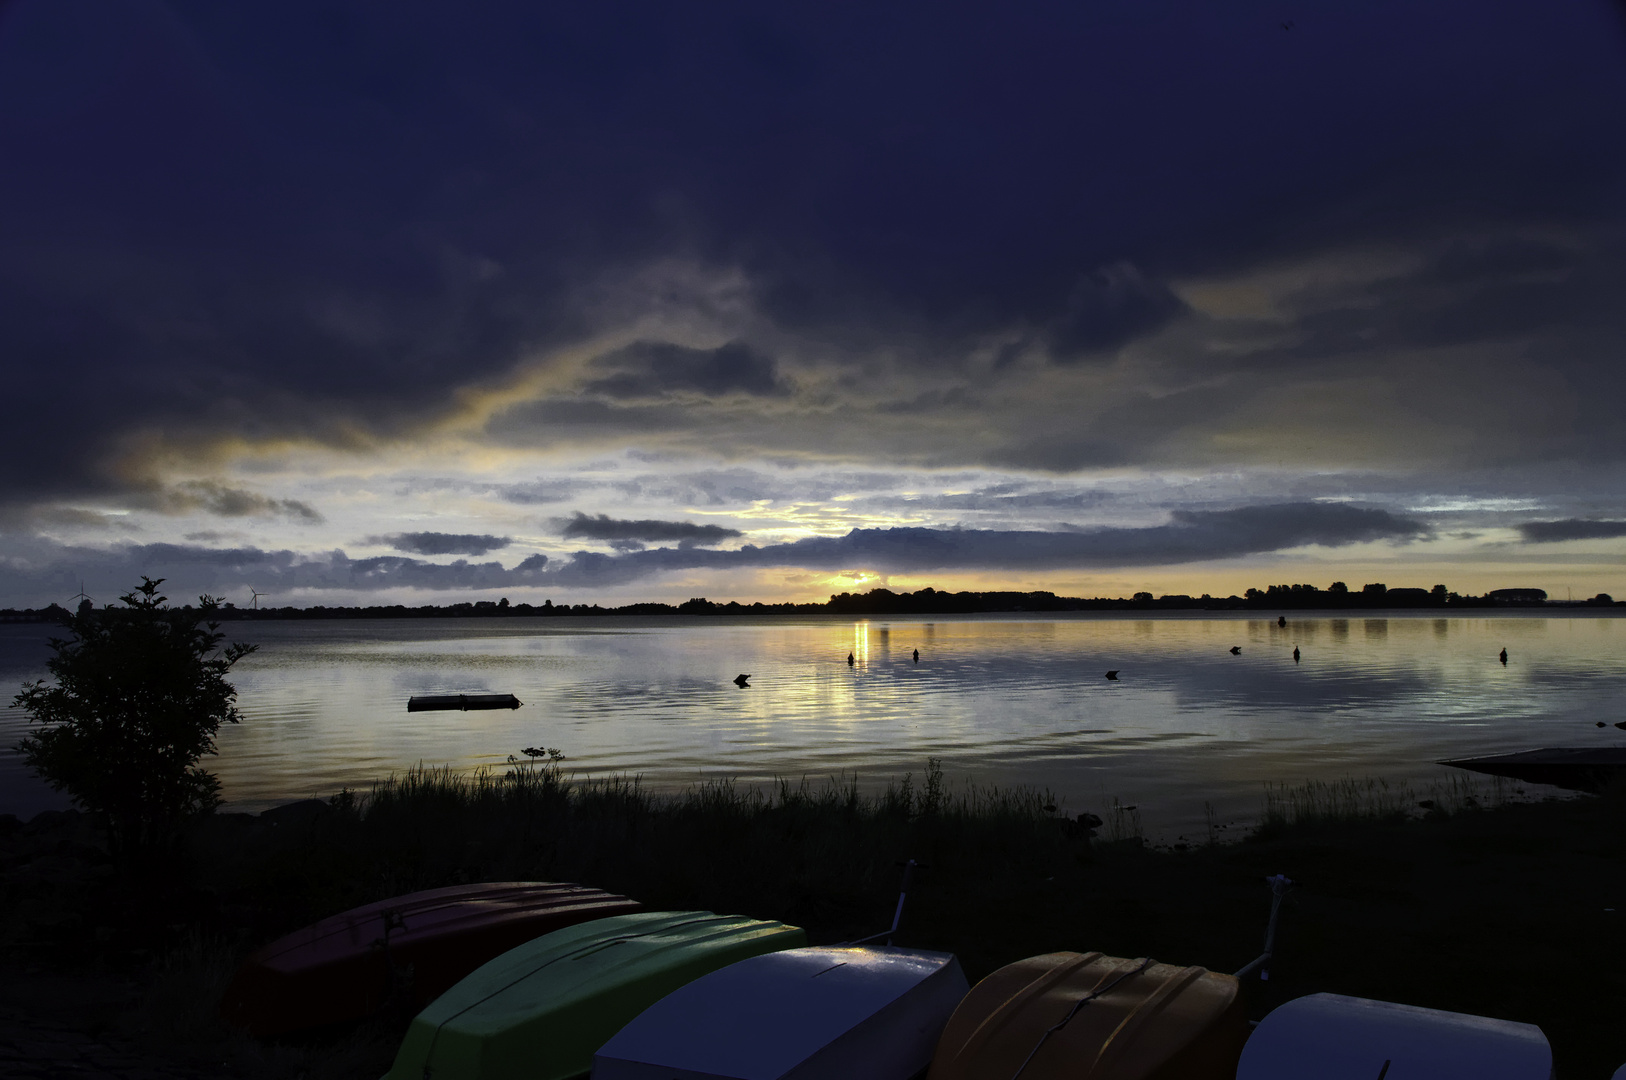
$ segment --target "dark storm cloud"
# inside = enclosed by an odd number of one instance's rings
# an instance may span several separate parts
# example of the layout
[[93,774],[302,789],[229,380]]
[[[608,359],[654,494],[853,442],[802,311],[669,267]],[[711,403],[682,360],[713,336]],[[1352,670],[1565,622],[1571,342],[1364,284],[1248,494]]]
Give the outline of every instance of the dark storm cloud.
[[1322,360],[1332,357],[1493,342],[1578,342],[1589,337],[1616,344],[1626,335],[1626,311],[1610,300],[1626,289],[1626,236],[1521,235],[1516,233],[1458,239],[1414,251],[1415,264],[1386,273],[1376,280],[1305,287],[1288,293],[1282,302],[1293,318],[1294,341],[1290,345],[1246,354],[1254,362],[1276,366]]
[[[859,493],[882,493],[908,486],[914,479],[904,474],[866,470],[783,470],[732,468],[668,474],[640,474],[614,487],[627,497],[656,500],[672,504],[721,506],[746,504],[757,501],[820,503]],[[946,476],[939,479],[949,483],[955,478]]]
[[1176,511],[1168,525],[1053,532],[914,528],[856,529],[841,537],[804,539],[788,543],[723,551],[663,547],[614,557],[580,552],[557,571],[560,584],[620,584],[667,570],[786,566],[820,569],[864,568],[893,573],[993,569],[1041,570],[1165,565],[1221,559],[1310,545],[1337,546],[1382,540],[1405,541],[1428,536],[1426,525],[1382,510],[1338,504],[1301,503],[1250,507],[1221,511]]
[[[991,465],[1060,473],[1095,468],[1108,468],[1129,463],[1137,456],[1132,447],[1134,439],[1127,439],[1122,443],[1092,437],[1086,433],[1075,430],[1064,433],[1027,436],[1016,433],[1012,441],[987,453],[986,458]],[[1151,432],[1146,431],[1142,437],[1150,436]]]
[[287,588],[350,588],[370,590],[400,587],[435,590],[504,588],[541,582],[548,559],[545,555],[533,554],[509,569],[496,562],[472,563],[460,559],[450,564],[427,563],[417,559],[389,557],[353,560],[336,551],[325,564],[313,561],[295,564],[284,577]]
[[1095,490],[1022,490],[1016,484],[988,486],[969,493],[875,500],[880,502],[935,510],[1012,512],[1053,511],[1076,511],[1097,507],[1115,498],[1111,493]]
[[[1019,329],[1064,361],[1094,356],[1183,321],[1166,283],[1287,254],[1553,218],[1600,237],[1619,225],[1624,141],[1598,135],[1626,128],[1626,71],[1617,10],[1599,0],[1555,6],[1533,21],[1522,8],[1455,1],[1420,8],[1394,0],[1323,4],[1284,33],[1277,4],[1036,5],[1010,9],[741,4],[448,5],[320,0],[249,4],[10,1],[0,13],[0,206],[0,341],[10,401],[29,403],[0,430],[0,499],[29,501],[152,484],[128,449],[134,434],[161,429],[171,439],[306,437],[349,446],[360,434],[399,433],[447,408],[456,390],[605,329],[582,295],[661,259],[740,268],[777,328],[857,354],[909,336],[912,362],[935,374],[982,337]],[[1563,378],[1587,379],[1619,336],[1612,324],[1570,349],[1569,306],[1590,304],[1620,267],[1613,253],[1572,293],[1513,285],[1474,304],[1510,332],[1529,326]],[[775,391],[782,383],[760,354],[716,354],[669,365],[635,363],[602,376],[595,392],[614,398]],[[1094,447],[1033,445],[1008,456],[1071,468],[1135,457],[1111,441]],[[634,433],[683,418],[606,411],[603,425]],[[1455,316],[1392,337],[1450,333]],[[1348,341],[1360,328],[1327,324],[1316,338]]]
[[596,482],[570,479],[555,479],[500,486],[496,490],[500,497],[506,501],[523,505],[535,505],[557,503],[577,497],[582,493],[602,485]]
[[1186,310],[1186,305],[1164,285],[1147,281],[1135,267],[1125,262],[1102,268],[1079,282],[1068,298],[1066,313],[1048,328],[1047,338],[1051,357],[1063,363],[1111,353],[1128,342],[1163,327]]
[[507,547],[512,543],[511,538],[485,534],[455,534],[435,532],[413,532],[365,538],[367,543],[387,545],[401,551],[422,555],[446,555],[453,554],[478,556]]
[[[1425,466],[1621,461],[1626,455],[1626,428],[1614,403],[1626,395],[1626,369],[1618,359],[1626,345],[1626,308],[1614,300],[1626,292],[1626,234],[1618,226],[1587,234],[1559,229],[1527,233],[1512,228],[1412,246],[1397,265],[1364,277],[1316,283],[1327,267],[1304,269],[1305,284],[1277,297],[1282,319],[1207,324],[1207,345],[1168,355],[1169,381],[1179,391],[1127,399],[1091,431],[1135,460],[1145,460],[1158,440],[1173,432],[1196,432],[1232,412],[1246,414],[1260,394],[1275,394],[1282,421],[1313,413],[1356,433],[1383,423],[1396,446],[1415,436],[1424,441],[1440,422],[1470,433],[1455,463],[1449,450],[1410,451]],[[1341,402],[1326,386],[1333,379],[1383,389],[1383,415],[1369,416],[1374,400]],[[1534,481],[1534,490],[1563,490],[1565,478]],[[1011,462],[1045,460],[1045,455],[1012,454]],[[1216,386],[1219,371],[1240,377]],[[1375,451],[1384,439],[1359,440]]]
[[[681,505],[735,506],[759,500],[824,501],[853,492],[890,491],[908,482],[901,473],[830,470],[767,470],[738,467],[679,472],[642,472],[619,479],[608,477],[596,479],[561,478],[514,484],[481,486],[505,501],[526,505],[543,505],[578,499],[589,495]],[[467,489],[470,485],[465,482],[454,486]]]
[[397,555],[353,560],[342,551],[308,555],[286,550],[267,551],[256,547],[218,548],[160,543],[101,550],[84,548],[60,548],[50,564],[26,569],[10,565],[0,566],[0,595],[35,598],[41,591],[81,577],[121,588],[139,581],[142,576],[167,579],[166,591],[176,598],[205,593],[230,596],[251,586],[274,601],[277,593],[300,590],[372,592],[395,588],[430,590],[489,590],[544,583],[548,576],[546,555],[533,554],[510,568],[494,561],[475,563],[460,559],[446,565]]
[[69,507],[41,507],[27,516],[28,523],[37,528],[65,527],[103,530],[110,529],[117,525],[129,527],[111,515]]
[[1573,519],[1525,523],[1518,526],[1523,540],[1528,543],[1546,543],[1588,539],[1606,539],[1626,536],[1626,521]]
[[277,499],[215,481],[187,481],[135,501],[165,513],[175,514],[201,511],[223,517],[264,517],[279,516],[310,524],[322,523],[324,517],[303,500]]
[[[300,590],[373,592],[384,589],[477,590],[521,587],[600,588],[632,582],[670,571],[778,567],[836,570],[859,567],[892,573],[1015,568],[1029,570],[1165,565],[1230,558],[1308,545],[1335,546],[1383,540],[1402,542],[1428,536],[1425,525],[1387,511],[1339,504],[1300,503],[1173,513],[1168,524],[1136,528],[1113,527],[1057,532],[914,528],[856,529],[843,536],[719,551],[681,542],[677,547],[626,550],[616,556],[579,550],[561,564],[535,553],[509,568],[497,562],[440,564],[403,556],[354,559],[339,550],[312,555],[247,547],[221,548],[167,544],[130,545],[109,550],[57,547],[30,568],[0,565],[0,596],[37,597],[42,589],[72,590],[74,581],[135,582],[143,575],[170,579],[177,594],[207,591],[222,594],[252,586],[263,594]],[[655,522],[667,527],[685,523]]]
[[789,389],[781,382],[773,361],[754,352],[748,345],[736,342],[708,350],[661,343],[641,342],[597,359],[593,367],[611,372],[586,384],[585,391],[614,398],[640,398],[687,392],[713,396],[741,393],[758,396],[781,395]]
[[743,535],[739,530],[716,525],[664,520],[617,520],[604,515],[590,516],[578,513],[562,528],[561,535],[568,539],[595,539],[613,543],[630,541],[651,543],[676,542],[685,545],[712,545]]
[[539,445],[554,447],[565,446],[580,438],[607,440],[666,432],[678,432],[701,425],[692,409],[667,401],[635,401],[624,404],[587,398],[565,397],[526,402],[503,410],[486,425],[485,434],[498,443],[516,446]]

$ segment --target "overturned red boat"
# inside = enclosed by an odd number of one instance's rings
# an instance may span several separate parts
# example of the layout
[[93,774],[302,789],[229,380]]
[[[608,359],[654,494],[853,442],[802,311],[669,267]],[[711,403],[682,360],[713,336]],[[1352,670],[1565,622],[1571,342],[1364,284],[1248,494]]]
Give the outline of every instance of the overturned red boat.
[[273,941],[246,959],[228,987],[220,1006],[223,1018],[261,1038],[360,1019],[379,1010],[393,998],[414,1012],[484,963],[514,947],[546,933],[602,917],[640,912],[642,905],[626,897],[571,883],[506,882],[464,885],[409,894],[346,911]]

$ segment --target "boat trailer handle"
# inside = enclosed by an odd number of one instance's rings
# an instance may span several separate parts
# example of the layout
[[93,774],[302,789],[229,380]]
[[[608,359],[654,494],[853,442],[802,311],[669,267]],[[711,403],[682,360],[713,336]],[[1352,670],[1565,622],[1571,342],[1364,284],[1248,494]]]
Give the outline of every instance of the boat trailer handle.
[[844,943],[848,945],[859,945],[884,937],[889,947],[899,928],[906,901],[911,887],[915,870],[928,868],[912,858],[897,864],[903,868],[903,878],[892,924],[888,930]]
[[1256,970],[1261,970],[1261,980],[1268,980],[1268,970],[1262,970],[1274,955],[1275,938],[1279,914],[1283,898],[1294,883],[1284,875],[1279,874],[1265,879],[1272,891],[1272,901],[1263,953],[1234,973],[1234,977],[1242,979]]

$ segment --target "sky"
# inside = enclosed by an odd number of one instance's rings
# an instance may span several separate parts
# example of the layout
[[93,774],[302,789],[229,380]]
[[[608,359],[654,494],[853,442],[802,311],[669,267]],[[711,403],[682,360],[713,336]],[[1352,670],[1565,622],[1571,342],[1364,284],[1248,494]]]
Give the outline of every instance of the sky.
[[891,3],[428,3],[421,0],[0,0],[0,607],[115,599],[145,576],[166,578],[166,593],[270,604],[816,600],[869,587],[1047,589],[1066,595],[1227,594],[1274,583],[1543,588],[1557,598],[1626,593],[1626,12],[1619,0],[1544,4],[1074,0],[1016,6]]

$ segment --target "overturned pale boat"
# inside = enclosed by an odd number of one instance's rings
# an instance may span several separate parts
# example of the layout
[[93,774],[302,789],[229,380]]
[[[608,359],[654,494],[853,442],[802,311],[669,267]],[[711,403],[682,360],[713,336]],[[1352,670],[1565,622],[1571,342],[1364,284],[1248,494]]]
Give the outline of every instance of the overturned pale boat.
[[1534,1025],[1325,993],[1293,999],[1269,1013],[1247,1041],[1236,1074],[1237,1080],[1286,1080],[1309,1077],[1327,1080],[1422,1077],[1432,1080],[1549,1080],[1554,1070],[1551,1049],[1542,1031]]
[[430,711],[465,711],[507,709],[517,709],[523,705],[514,694],[458,694],[444,695],[413,696],[408,699],[407,712]]
[[389,1080],[564,1080],[590,1072],[594,1052],[641,1012],[681,986],[725,966],[761,954],[806,945],[804,931],[781,923],[702,912],[660,912],[611,917],[557,931],[519,946],[480,967],[424,1009],[412,1023],[388,1076]]
[[896,1080],[909,1080],[926,1070],[945,1024],[970,987],[954,955],[899,948],[822,947],[793,949],[754,957],[715,971],[669,994],[623,1027],[593,1058],[593,1080]]
[[1437,763],[1480,773],[1592,793],[1626,781],[1626,747],[1600,747],[1596,748],[1544,748],[1483,757],[1445,760]]
[[1193,968],[1086,953],[1060,952],[1030,958],[1004,967],[978,983],[955,1011],[939,1043],[927,1080],[1232,1080],[1249,1029],[1243,1011],[1238,978]]
[[485,962],[538,936],[586,921],[642,911],[642,905],[626,897],[571,883],[505,882],[466,885],[418,892],[347,910],[275,940],[246,958],[223,995],[222,1018],[261,1037],[304,1030],[359,1019],[379,1010],[394,996],[419,1009]]

